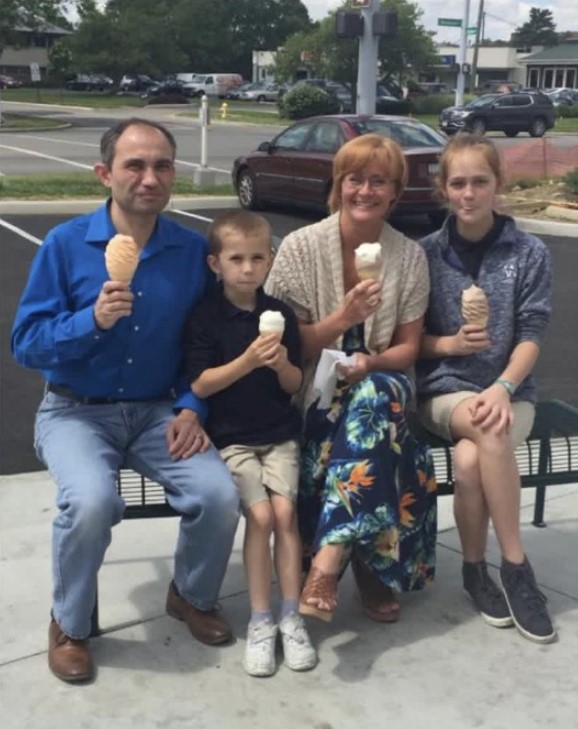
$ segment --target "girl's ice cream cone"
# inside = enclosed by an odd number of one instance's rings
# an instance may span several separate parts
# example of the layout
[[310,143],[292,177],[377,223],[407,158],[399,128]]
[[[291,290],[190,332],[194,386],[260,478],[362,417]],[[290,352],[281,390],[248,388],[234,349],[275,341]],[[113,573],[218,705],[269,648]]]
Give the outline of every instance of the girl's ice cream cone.
[[105,250],[105,262],[107,270],[111,280],[116,281],[121,281],[129,284],[132,280],[139,262],[140,252],[138,246],[132,237],[120,234],[116,234],[108,243]]
[[462,292],[462,316],[467,324],[473,324],[486,329],[489,317],[489,304],[485,292],[480,288],[473,284]]
[[355,265],[358,276],[361,280],[372,279],[377,280],[380,276],[382,264],[382,255],[380,243],[362,243],[355,251]]

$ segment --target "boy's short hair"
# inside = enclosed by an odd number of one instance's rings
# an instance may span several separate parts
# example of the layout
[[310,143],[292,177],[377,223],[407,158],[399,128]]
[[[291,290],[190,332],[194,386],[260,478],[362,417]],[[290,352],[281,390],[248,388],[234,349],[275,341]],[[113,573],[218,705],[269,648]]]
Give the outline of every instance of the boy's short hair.
[[233,231],[247,237],[261,235],[271,246],[272,242],[272,229],[270,224],[262,215],[246,210],[236,210],[222,214],[217,217],[211,224],[208,230],[209,250],[209,254],[216,256],[222,251],[222,245],[223,233],[226,231]]

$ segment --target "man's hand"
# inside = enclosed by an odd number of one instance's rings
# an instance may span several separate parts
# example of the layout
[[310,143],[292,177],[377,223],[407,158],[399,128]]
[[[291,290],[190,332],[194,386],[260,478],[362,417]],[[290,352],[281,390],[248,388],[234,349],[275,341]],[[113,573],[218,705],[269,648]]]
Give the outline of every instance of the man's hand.
[[115,281],[106,281],[94,305],[94,319],[99,329],[103,330],[107,330],[113,327],[120,318],[130,316],[132,312],[132,305],[134,297],[127,283]]
[[488,349],[491,345],[490,339],[487,329],[474,324],[465,324],[459,330],[451,339],[451,355],[456,356],[461,356],[473,354]]
[[359,353],[355,353],[355,364],[347,366],[342,363],[337,363],[336,368],[339,373],[349,384],[354,384],[362,380],[369,373],[369,358],[367,354],[357,352]]
[[173,460],[176,460],[188,458],[198,452],[204,452],[209,448],[211,441],[200,423],[199,419],[197,414],[191,410],[183,409],[169,424],[167,428],[167,442],[169,454]]
[[274,333],[263,335],[259,335],[245,351],[243,355],[251,371],[257,368],[266,366],[277,357],[281,346],[279,334]]
[[364,322],[371,314],[375,313],[381,302],[381,284],[373,279],[368,279],[362,281],[347,292],[343,302],[343,315],[349,327]]
[[470,409],[471,419],[472,425],[480,427],[481,430],[486,431],[491,429],[494,434],[499,435],[505,432],[509,433],[513,423],[514,415],[509,395],[503,386],[495,383],[479,394],[474,400]]

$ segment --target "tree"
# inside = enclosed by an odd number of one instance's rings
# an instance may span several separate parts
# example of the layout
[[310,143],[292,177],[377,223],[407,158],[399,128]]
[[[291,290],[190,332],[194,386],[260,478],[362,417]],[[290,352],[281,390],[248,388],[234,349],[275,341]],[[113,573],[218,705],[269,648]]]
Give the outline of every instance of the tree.
[[[277,76],[285,81],[295,78],[297,72],[305,66],[313,76],[329,78],[342,82],[352,87],[356,84],[358,61],[358,39],[338,39],[335,32],[335,12],[351,9],[345,1],[342,6],[319,23],[315,29],[290,37],[277,55],[275,68]],[[423,12],[416,4],[406,0],[383,0],[380,7],[381,11],[397,9],[399,30],[397,38],[381,39],[379,46],[380,77],[393,77],[402,80],[409,75],[415,75],[435,63],[436,51],[431,35],[419,22]]]
[[523,47],[535,45],[539,45],[550,47],[559,44],[559,38],[554,21],[552,11],[547,9],[541,9],[537,7],[531,7],[529,21],[524,24],[515,30],[511,37],[511,42],[519,47]]
[[25,39],[19,30],[19,26],[33,29],[40,27],[46,23],[53,23],[68,28],[69,24],[61,12],[67,4],[66,0],[0,0],[0,55],[7,46],[11,45],[16,47],[25,43]]

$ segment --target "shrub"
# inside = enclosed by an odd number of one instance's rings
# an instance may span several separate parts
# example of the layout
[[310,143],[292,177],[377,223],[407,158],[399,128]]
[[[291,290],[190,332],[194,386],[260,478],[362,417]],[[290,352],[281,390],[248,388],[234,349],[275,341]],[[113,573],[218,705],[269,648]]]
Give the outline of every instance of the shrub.
[[384,97],[376,99],[376,114],[395,115],[406,115],[414,111],[415,107],[413,101],[410,99],[400,99],[402,100],[382,98]]
[[[432,94],[425,96],[419,97],[412,99],[414,111],[417,114],[439,114],[444,108],[455,105],[455,94]],[[464,103],[466,103],[476,97],[475,96],[469,95],[464,95]]]
[[563,177],[563,180],[570,192],[578,195],[578,167]]
[[290,119],[300,119],[315,115],[334,114],[339,112],[339,103],[337,99],[333,94],[329,94],[321,89],[307,84],[298,85],[284,94],[279,104],[280,113]]
[[556,118],[578,118],[578,105],[566,106],[561,105],[556,108]]

